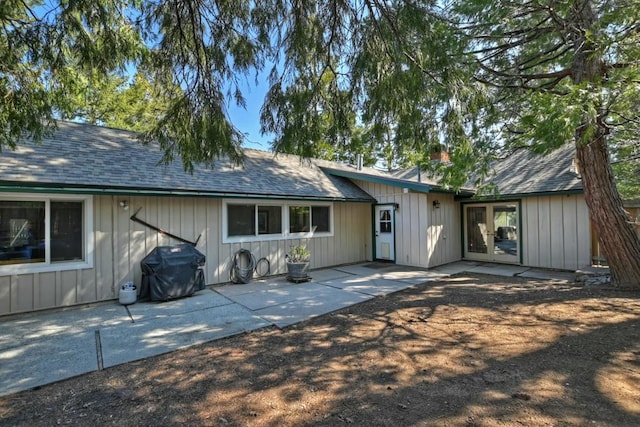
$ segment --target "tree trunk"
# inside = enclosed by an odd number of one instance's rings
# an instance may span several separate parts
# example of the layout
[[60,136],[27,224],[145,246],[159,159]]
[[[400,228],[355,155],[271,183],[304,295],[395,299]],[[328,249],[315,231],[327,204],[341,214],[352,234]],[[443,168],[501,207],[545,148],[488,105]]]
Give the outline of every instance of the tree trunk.
[[577,144],[577,154],[585,193],[585,197],[594,226],[598,234],[601,247],[609,266],[612,277],[613,284],[619,287],[640,289],[640,242],[633,229],[630,219],[623,209],[622,202],[615,185],[609,161],[605,135],[601,135],[587,144]]
[[[608,130],[602,105],[594,105],[599,115],[595,122],[586,115],[585,121],[576,132],[577,156],[582,177],[586,200],[594,226],[598,234],[601,247],[610,269],[613,284],[619,287],[640,289],[640,241],[635,234],[629,217],[624,211],[621,199],[616,187],[610,163],[607,145]],[[605,76],[604,58],[598,54],[598,48],[585,35],[590,31],[594,31],[597,18],[593,11],[591,0],[579,0],[573,3],[575,20],[573,40],[576,49],[572,66],[573,82],[578,85],[587,81],[592,90],[604,90],[600,83]],[[591,132],[590,136],[586,138],[587,132]]]

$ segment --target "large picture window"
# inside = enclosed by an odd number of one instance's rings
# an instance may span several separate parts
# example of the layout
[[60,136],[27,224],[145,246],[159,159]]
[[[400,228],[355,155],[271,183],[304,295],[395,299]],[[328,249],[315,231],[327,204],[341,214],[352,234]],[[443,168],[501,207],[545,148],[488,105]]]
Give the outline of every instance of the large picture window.
[[82,263],[85,267],[88,261],[90,232],[87,228],[87,215],[90,198],[80,197],[75,198],[63,196],[59,198],[35,197],[31,200],[27,198],[0,198],[0,271],[28,272],[32,269],[44,270],[50,265],[50,270],[56,270],[58,266],[65,264]]
[[332,233],[332,205],[328,203],[322,203],[305,205],[283,202],[279,204],[272,201],[259,201],[255,203],[240,203],[230,200],[223,203],[223,242],[235,242],[285,239],[289,236],[296,237],[303,235],[310,237],[318,233],[326,236]]
[[45,202],[37,201],[0,201],[0,264],[14,264],[40,262],[45,262]]

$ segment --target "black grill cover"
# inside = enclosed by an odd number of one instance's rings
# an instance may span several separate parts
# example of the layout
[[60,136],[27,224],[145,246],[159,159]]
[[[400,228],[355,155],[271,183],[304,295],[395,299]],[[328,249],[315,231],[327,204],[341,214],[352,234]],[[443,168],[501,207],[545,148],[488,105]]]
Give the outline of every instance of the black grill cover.
[[174,246],[160,246],[153,249],[141,262],[142,280],[139,298],[143,300],[162,301],[191,295],[197,291],[205,288],[204,272],[201,268],[205,263],[205,256],[193,246],[188,244],[182,244]]

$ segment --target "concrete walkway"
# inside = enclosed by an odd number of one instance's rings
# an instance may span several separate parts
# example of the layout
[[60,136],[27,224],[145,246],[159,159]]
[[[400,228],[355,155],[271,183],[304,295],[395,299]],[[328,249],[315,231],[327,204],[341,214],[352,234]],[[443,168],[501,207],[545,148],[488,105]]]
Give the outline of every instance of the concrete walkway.
[[369,263],[311,271],[312,281],[298,284],[289,283],[282,277],[254,281],[249,284],[216,286],[197,292],[194,296],[162,303],[148,302],[125,306],[112,302],[0,318],[0,395],[6,395],[90,372],[272,325],[280,328],[374,298],[442,277],[466,271],[506,276],[517,275],[542,279],[573,281],[573,273],[529,269],[524,267],[467,262],[463,261],[428,270],[389,264]]

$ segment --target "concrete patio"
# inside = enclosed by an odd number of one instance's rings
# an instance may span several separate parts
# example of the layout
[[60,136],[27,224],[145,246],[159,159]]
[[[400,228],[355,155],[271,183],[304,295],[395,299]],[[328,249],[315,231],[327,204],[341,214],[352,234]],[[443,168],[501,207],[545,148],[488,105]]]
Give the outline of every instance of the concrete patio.
[[0,395],[5,395],[51,383],[71,377],[272,325],[281,328],[361,302],[443,277],[467,271],[502,276],[520,276],[546,280],[573,281],[574,273],[535,269],[524,267],[463,261],[428,270],[391,264],[367,263],[311,271],[311,282],[297,284],[289,283],[282,277],[257,280],[245,285],[232,284],[207,288],[190,297],[161,303],[147,302],[123,306],[114,301],[87,306],[10,316],[0,319]]

